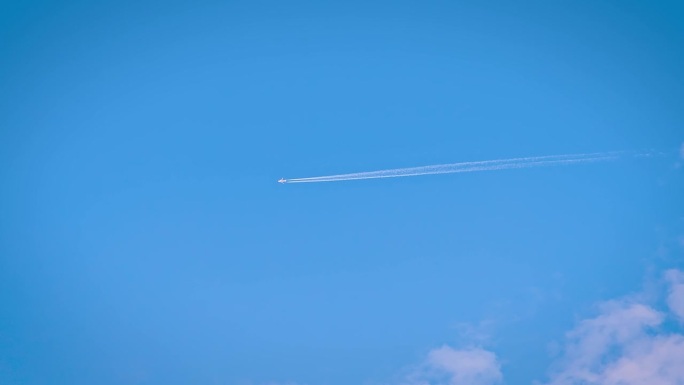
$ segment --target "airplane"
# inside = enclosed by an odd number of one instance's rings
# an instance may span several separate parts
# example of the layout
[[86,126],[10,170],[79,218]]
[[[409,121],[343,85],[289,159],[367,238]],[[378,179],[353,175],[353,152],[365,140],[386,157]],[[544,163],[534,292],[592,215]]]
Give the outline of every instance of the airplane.
[[278,184],[279,183],[283,184],[287,182],[284,178],[282,178],[278,180]]

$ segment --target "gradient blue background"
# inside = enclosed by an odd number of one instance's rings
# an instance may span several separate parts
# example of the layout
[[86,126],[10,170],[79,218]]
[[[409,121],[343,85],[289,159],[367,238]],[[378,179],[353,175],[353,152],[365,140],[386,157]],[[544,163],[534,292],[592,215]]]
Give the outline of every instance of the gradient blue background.
[[[4,1],[0,7],[0,384],[265,384],[271,381],[316,385],[389,382],[434,346],[469,344],[459,325],[484,323],[511,385],[543,378],[549,359],[548,348],[593,302],[637,290],[645,277],[663,267],[684,267],[675,239],[684,232],[684,180],[675,155],[684,138],[684,5],[676,1],[460,1],[285,2],[256,0],[215,2],[147,1]],[[565,167],[324,184],[278,185],[276,179],[509,157],[651,148],[667,152],[660,158]]]

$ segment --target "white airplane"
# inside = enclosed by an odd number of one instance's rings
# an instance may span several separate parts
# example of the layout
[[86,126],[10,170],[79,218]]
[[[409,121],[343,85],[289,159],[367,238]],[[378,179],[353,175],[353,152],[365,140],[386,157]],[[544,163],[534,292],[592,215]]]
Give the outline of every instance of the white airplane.
[[278,184],[279,183],[283,184],[287,182],[284,178],[282,178],[278,180]]

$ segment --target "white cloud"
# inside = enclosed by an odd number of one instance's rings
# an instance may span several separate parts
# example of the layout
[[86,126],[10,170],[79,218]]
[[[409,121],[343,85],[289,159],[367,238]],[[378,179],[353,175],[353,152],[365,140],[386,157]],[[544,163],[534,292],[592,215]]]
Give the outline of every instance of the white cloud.
[[[607,302],[602,305],[598,316],[581,321],[573,330],[568,333],[564,353],[556,363],[548,385],[663,385],[684,384],[684,335],[664,331],[662,326],[667,314],[656,310],[650,305],[629,298]],[[669,308],[673,314],[681,319],[684,314],[684,274],[676,270],[671,270],[664,275],[669,286],[667,301]]]
[[[663,281],[666,285],[665,301],[668,307],[659,310],[651,303],[662,303],[648,293],[607,301],[599,304],[597,315],[579,321],[575,327],[567,333],[560,349],[560,355],[551,366],[550,375],[545,385],[684,385],[684,336],[681,332],[684,321],[684,271],[672,269],[665,272]],[[425,360],[399,382],[403,385],[494,385],[503,383],[500,360],[494,352],[478,347],[458,349],[446,345],[429,351]],[[464,327],[467,337],[474,328]],[[676,319],[681,323],[667,322]]]
[[429,352],[427,359],[420,367],[408,376],[405,385],[491,385],[499,383],[502,377],[499,360],[493,352],[480,348],[471,348],[458,350],[446,345]]
[[612,364],[607,366],[598,383],[609,385],[665,385],[684,384],[684,335],[673,334],[656,336],[642,339],[625,347],[626,353]]

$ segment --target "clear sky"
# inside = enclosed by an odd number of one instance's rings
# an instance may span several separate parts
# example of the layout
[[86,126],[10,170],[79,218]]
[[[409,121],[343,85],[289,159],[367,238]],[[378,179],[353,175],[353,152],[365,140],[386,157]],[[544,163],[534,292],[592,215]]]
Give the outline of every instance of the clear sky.
[[[582,364],[596,372],[590,384],[608,384],[619,372],[620,358],[684,368],[684,275],[684,162],[678,153],[684,138],[684,4],[679,1],[103,1],[2,1],[0,20],[0,384],[90,384],[383,385],[579,383]],[[280,185],[278,179],[523,156],[643,149],[663,151],[664,156],[573,166],[333,183]],[[629,319],[627,335],[609,331]],[[604,350],[585,352],[596,336]],[[652,377],[643,377],[627,385],[654,384]]]

